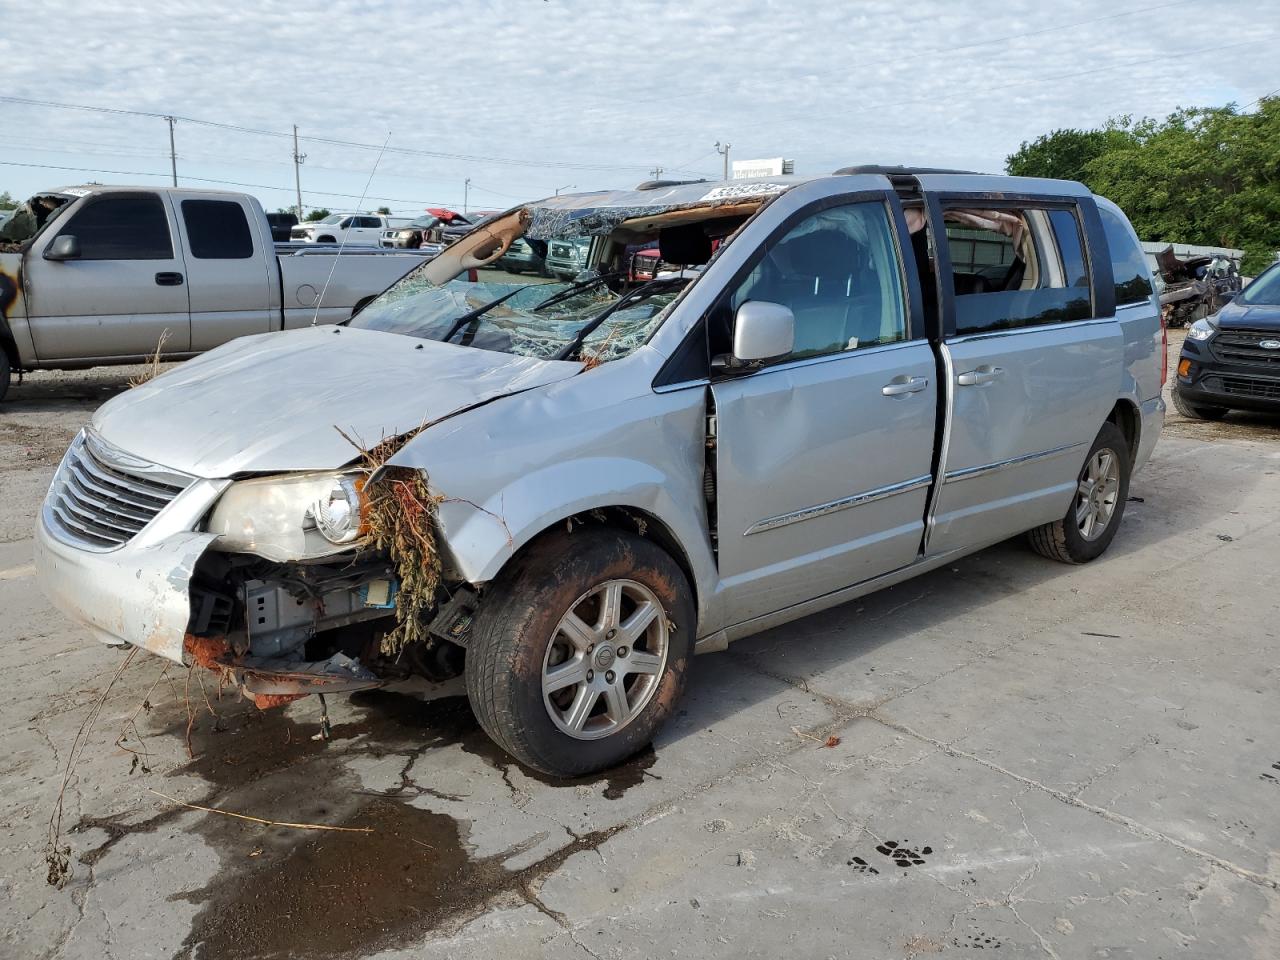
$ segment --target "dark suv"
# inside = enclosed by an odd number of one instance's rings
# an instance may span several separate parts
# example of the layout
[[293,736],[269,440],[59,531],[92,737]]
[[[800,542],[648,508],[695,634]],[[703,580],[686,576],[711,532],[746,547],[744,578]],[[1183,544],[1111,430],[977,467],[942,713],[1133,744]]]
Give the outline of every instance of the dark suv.
[[1181,414],[1190,418],[1217,420],[1233,409],[1280,413],[1280,262],[1267,269],[1215,315],[1196,321],[1190,328],[1180,356],[1173,395],[1174,405]]

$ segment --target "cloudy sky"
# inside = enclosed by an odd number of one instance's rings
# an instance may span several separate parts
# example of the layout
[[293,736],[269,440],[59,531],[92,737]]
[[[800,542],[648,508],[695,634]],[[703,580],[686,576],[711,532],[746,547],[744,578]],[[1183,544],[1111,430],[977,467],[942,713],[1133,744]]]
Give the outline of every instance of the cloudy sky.
[[[1178,105],[1248,104],[1280,87],[1274,52],[1280,33],[1280,0],[1081,0],[1051,4],[1036,0],[825,0],[630,0],[626,4],[556,0],[419,0],[415,2],[263,0],[241,5],[188,0],[130,3],[0,0],[0,189],[22,196],[48,186],[76,182],[165,183],[168,177],[168,128],[164,119],[10,102],[14,97],[160,114],[249,128],[255,132],[178,120],[176,134],[180,184],[239,181],[270,209],[293,203],[292,124],[302,132],[304,203],[352,210],[369,182],[365,206],[413,212],[438,203],[461,206],[468,177],[471,208],[500,208],[562,188],[583,190],[632,185],[660,166],[668,177],[720,176],[716,141],[731,143],[731,159],[791,156],[799,173],[819,173],[860,162],[909,163],[998,171],[1018,143],[1058,127],[1095,125],[1121,114],[1162,116]],[[379,149],[323,141],[390,145],[373,172]]]

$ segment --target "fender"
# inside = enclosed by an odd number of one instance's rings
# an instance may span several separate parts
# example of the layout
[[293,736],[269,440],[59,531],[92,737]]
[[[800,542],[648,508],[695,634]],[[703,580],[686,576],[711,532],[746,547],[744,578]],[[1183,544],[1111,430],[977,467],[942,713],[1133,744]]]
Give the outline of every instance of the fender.
[[13,369],[26,368],[34,357],[31,353],[25,354],[19,349],[14,329],[15,324],[25,333],[26,314],[22,284],[22,262],[20,254],[0,254],[0,348],[9,356]]

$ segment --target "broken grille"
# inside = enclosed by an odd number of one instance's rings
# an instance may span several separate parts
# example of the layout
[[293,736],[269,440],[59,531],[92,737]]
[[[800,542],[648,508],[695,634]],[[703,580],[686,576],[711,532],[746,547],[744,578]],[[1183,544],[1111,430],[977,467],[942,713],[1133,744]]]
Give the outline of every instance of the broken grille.
[[73,443],[53,481],[44,507],[49,529],[63,541],[91,549],[108,550],[124,545],[143,529],[180,493],[191,483],[191,479],[132,459],[114,455],[87,434],[80,434]]

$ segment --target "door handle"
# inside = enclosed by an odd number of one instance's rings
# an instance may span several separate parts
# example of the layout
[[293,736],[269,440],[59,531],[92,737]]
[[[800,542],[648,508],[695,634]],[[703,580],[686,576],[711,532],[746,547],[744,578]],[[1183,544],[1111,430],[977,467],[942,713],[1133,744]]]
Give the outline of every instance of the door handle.
[[155,275],[155,284],[165,286],[179,286],[183,284],[184,278],[182,274],[178,272],[157,272]]
[[889,383],[883,386],[881,390],[882,395],[890,397],[902,396],[920,392],[928,387],[929,379],[922,377],[897,377]]
[[992,367],[983,365],[974,370],[962,373],[956,378],[959,385],[980,385],[992,382],[1003,376],[1005,371],[1000,367]]

